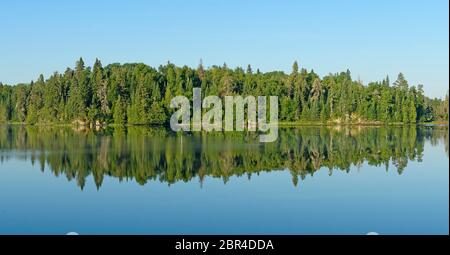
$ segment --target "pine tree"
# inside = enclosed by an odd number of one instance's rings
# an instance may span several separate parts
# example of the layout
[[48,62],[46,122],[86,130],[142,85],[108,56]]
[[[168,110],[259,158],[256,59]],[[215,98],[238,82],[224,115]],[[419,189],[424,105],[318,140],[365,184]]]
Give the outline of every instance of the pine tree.
[[127,124],[127,107],[124,99],[119,95],[119,96],[114,106],[114,115],[113,113],[114,124],[123,125]]
[[30,89],[30,96],[28,102],[27,108],[28,110],[27,115],[26,122],[33,124],[39,122],[39,120],[43,120],[44,119],[40,118],[42,114],[42,110],[44,103],[43,101],[44,79],[43,75],[41,74],[38,79],[36,83],[31,82]]
[[415,104],[414,99],[412,96],[409,101],[409,122],[412,123],[416,123],[417,121],[417,117],[416,108]]
[[392,97],[391,93],[389,88],[384,88],[381,94],[380,105],[380,120],[384,122],[389,122],[391,119]]
[[12,120],[15,121],[21,122],[25,122],[27,115],[28,98],[29,90],[29,86],[26,86],[22,84],[20,85],[16,85],[13,90],[12,95],[13,93],[12,108],[13,106]]
[[61,104],[60,103],[62,99],[61,90],[61,77],[56,71],[49,79],[44,87],[43,96],[44,98],[43,107],[41,111],[41,117],[42,117],[41,121],[46,122],[60,122],[60,114],[65,110],[60,108]]

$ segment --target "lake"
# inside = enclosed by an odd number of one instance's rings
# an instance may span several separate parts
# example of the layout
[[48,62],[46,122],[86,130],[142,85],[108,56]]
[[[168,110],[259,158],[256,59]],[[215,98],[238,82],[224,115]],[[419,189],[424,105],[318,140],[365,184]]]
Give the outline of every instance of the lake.
[[349,126],[284,128],[279,130],[279,139],[273,143],[260,143],[256,133],[174,133],[163,128],[135,127],[122,128],[118,127],[95,131],[63,127],[1,125],[0,130],[0,234],[64,234],[72,231],[81,234],[364,234],[374,232],[381,234],[449,234],[449,126],[414,126],[380,127]]

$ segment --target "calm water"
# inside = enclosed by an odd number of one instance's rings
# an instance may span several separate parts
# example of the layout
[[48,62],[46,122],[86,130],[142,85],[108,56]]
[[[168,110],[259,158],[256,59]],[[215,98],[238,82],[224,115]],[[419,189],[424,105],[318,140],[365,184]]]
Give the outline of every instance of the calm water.
[[340,234],[365,234],[372,231],[384,234],[449,234],[449,188],[448,127],[351,127],[329,128],[307,127],[280,130],[280,136],[276,143],[266,144],[259,143],[256,136],[244,134],[174,134],[164,129],[150,128],[116,128],[97,132],[58,127],[0,126],[0,234],[63,234],[73,231],[83,234]]

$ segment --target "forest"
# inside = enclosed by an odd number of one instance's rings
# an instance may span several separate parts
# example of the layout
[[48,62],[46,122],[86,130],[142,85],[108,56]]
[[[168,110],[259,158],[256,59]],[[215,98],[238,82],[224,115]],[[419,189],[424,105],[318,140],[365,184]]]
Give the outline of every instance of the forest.
[[75,123],[79,125],[163,125],[167,124],[174,109],[169,108],[171,99],[179,94],[192,98],[193,87],[201,88],[205,96],[214,95],[221,97],[228,95],[279,96],[279,122],[292,123],[312,122],[329,123],[417,123],[437,121],[448,121],[448,91],[444,99],[434,99],[426,97],[422,85],[410,86],[401,72],[392,84],[388,76],[381,81],[364,84],[360,81],[352,79],[350,70],[321,77],[313,71],[300,68],[298,63],[294,62],[290,75],[280,71],[266,72],[254,71],[249,64],[245,70],[240,67],[231,70],[226,64],[205,68],[201,61],[197,68],[179,67],[169,62],[156,69],[142,63],[132,64],[111,64],[103,67],[100,60],[96,60],[92,68],[86,66],[82,58],[79,58],[74,69],[68,68],[62,73],[56,72],[46,79],[42,74],[36,80],[26,84],[6,85],[0,83],[0,122],[38,124],[62,124]]

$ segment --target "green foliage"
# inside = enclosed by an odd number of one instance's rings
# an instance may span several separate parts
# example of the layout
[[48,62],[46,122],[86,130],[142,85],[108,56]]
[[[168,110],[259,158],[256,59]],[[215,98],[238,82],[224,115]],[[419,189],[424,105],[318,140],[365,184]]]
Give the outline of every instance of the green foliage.
[[113,115],[114,123],[119,125],[123,125],[127,124],[127,106],[125,100],[119,95],[118,99],[117,100],[114,105],[114,111]]
[[68,69],[62,74],[56,72],[46,80],[41,74],[36,82],[11,86],[0,84],[0,122],[55,123],[70,123],[74,122],[87,124],[100,123],[131,124],[167,124],[173,111],[169,106],[171,99],[179,94],[192,98],[192,87],[202,87],[203,96],[212,95],[240,95],[244,96],[275,95],[279,97],[280,120],[288,122],[328,122],[350,122],[369,121],[415,123],[420,122],[448,120],[448,94],[445,100],[428,98],[424,95],[423,86],[410,87],[404,76],[401,72],[391,87],[388,76],[380,82],[374,82],[364,85],[359,81],[353,81],[349,70],[320,78],[315,72],[300,68],[299,63],[294,62],[291,73],[287,74],[278,71],[263,73],[258,70],[254,71],[250,65],[245,69],[241,68],[230,69],[226,64],[205,68],[201,62],[195,70],[186,66],[178,67],[171,63],[160,66],[157,70],[144,64],[113,64],[103,67],[100,60],[96,60],[92,69],[86,66],[81,58],[76,63],[75,69]]

